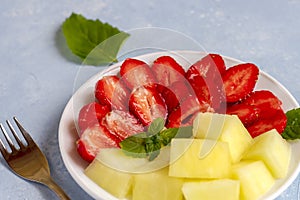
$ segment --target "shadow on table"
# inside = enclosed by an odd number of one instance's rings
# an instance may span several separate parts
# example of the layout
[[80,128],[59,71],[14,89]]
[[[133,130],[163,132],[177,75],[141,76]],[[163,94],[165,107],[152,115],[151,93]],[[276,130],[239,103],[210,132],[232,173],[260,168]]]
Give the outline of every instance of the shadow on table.
[[56,32],[55,37],[55,43],[56,47],[61,55],[66,59],[71,62],[75,63],[80,64],[82,63],[81,59],[73,54],[68,47],[64,36],[62,30],[60,26]]

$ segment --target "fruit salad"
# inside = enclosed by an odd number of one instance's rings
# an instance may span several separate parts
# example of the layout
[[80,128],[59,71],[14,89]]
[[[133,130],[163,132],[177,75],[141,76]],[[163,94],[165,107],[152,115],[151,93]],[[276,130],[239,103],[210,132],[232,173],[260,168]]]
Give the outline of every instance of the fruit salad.
[[[76,144],[79,155],[90,164],[85,172],[88,177],[117,198],[142,199],[185,199],[190,200],[202,198],[207,199],[256,199],[271,188],[276,179],[285,177],[287,173],[291,155],[291,145],[279,135],[285,130],[288,120],[281,106],[281,101],[269,90],[254,90],[259,76],[259,69],[254,63],[244,63],[227,67],[221,55],[210,53],[192,64],[187,68],[182,67],[172,56],[160,56],[150,63],[129,57],[122,63],[118,74],[101,77],[96,83],[94,92],[95,100],[82,107],[78,115],[79,138]],[[140,167],[150,166],[147,172],[140,173]]]

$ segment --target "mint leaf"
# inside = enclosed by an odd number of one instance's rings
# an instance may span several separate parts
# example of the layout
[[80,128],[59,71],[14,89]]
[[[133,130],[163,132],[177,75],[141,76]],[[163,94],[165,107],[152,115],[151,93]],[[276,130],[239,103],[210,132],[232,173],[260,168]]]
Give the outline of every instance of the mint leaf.
[[152,161],[153,160],[159,155],[161,146],[161,142],[158,138],[157,135],[154,135],[154,136],[147,138],[146,141],[145,149],[149,156],[149,161]]
[[295,139],[300,139],[300,108],[295,109],[290,110],[286,113],[287,119],[287,124],[285,129],[283,133],[281,134],[284,139],[294,140]]
[[188,138],[192,137],[192,126],[186,126],[188,127],[172,128],[166,129],[162,131],[161,132],[159,136],[160,136],[163,146],[164,144],[165,146],[169,144],[173,138]]
[[106,64],[117,61],[116,57],[119,50],[123,42],[130,34],[123,32],[107,23],[104,23],[99,20],[93,20],[87,19],[80,14],[72,13],[70,17],[66,19],[62,26],[62,30],[66,40],[68,46],[73,53],[81,58],[84,62],[84,64],[95,65],[99,65]]
[[146,133],[140,133],[129,137],[119,143],[120,146],[124,153],[129,156],[134,157],[143,158],[147,157],[146,148],[145,150],[146,140]]
[[164,128],[165,122],[163,118],[157,118],[153,120],[150,125],[147,132],[148,132],[149,135],[155,135],[157,134]]

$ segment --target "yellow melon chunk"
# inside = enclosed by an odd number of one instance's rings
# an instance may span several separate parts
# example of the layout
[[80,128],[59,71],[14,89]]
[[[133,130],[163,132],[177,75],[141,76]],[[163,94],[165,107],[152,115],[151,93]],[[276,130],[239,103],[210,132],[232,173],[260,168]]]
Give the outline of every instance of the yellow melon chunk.
[[202,139],[209,139],[222,141],[228,143],[231,155],[232,161],[234,163],[239,162],[244,154],[252,144],[253,140],[251,136],[240,120],[236,115],[229,115],[213,113],[207,113],[199,113],[195,119],[193,123],[193,133],[194,137]]
[[181,193],[181,188],[183,184],[183,179],[179,178],[176,178],[168,176],[168,167],[167,167],[160,170],[154,172],[148,173],[138,174],[134,175],[134,180],[132,196],[132,200],[182,200],[183,198],[182,191]]
[[261,195],[268,191],[273,185],[275,181],[275,180],[263,162],[264,161],[244,161],[234,165],[232,171],[232,178],[240,181],[240,199],[243,200],[254,200],[258,199]]
[[124,198],[128,196],[131,192],[131,188],[133,180],[133,176],[132,175],[128,173],[124,173],[113,169],[103,164],[99,161],[97,159],[93,159],[95,160],[86,168],[85,173],[88,177],[102,188],[111,194],[118,198]]
[[171,142],[170,163],[169,170],[169,175],[174,177],[197,178],[227,178],[229,175],[231,166],[231,162],[228,144],[226,142],[222,142],[214,140],[192,139],[185,139],[173,139]]
[[254,138],[254,143],[251,147],[248,152],[244,157],[244,159],[259,160],[263,160],[266,165],[272,174],[276,178],[281,178],[285,177],[288,171],[290,161],[291,153],[291,145],[284,139],[281,136],[275,129],[273,129]]
[[240,186],[240,182],[236,180],[224,179],[217,179],[219,180],[206,181],[192,182],[188,182],[184,183],[182,188],[183,194],[186,200],[197,200],[201,199],[206,200],[239,200]]

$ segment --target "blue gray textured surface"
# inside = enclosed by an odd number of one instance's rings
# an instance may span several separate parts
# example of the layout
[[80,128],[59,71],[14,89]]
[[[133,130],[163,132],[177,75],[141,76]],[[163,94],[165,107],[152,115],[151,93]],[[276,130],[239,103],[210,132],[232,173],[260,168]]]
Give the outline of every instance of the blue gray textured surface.
[[[98,18],[124,30],[147,27],[160,27],[178,31],[192,38],[200,44],[209,52],[215,52],[245,61],[254,62],[262,69],[280,81],[294,96],[300,102],[300,84],[299,80],[300,68],[300,0],[284,0],[240,1],[235,0],[231,1],[214,0],[210,1],[161,1],[157,0],[141,1],[136,0],[128,1],[119,0],[109,1],[92,0],[88,1],[70,0],[58,1],[50,0],[46,1],[34,0],[1,0],[0,17],[0,121],[16,116],[32,134],[34,138],[49,159],[52,174],[54,178],[74,200],[91,199],[72,179],[64,166],[59,152],[57,132],[60,118],[65,105],[73,93],[75,76],[80,67],[78,59],[72,55],[67,48],[61,32],[61,23],[73,12],[80,13],[89,18]],[[8,200],[29,199],[33,200],[44,199],[56,199],[55,195],[45,187],[25,181],[14,175],[7,167],[4,161],[0,156],[0,189],[1,199]],[[299,178],[277,199],[298,200]]]

